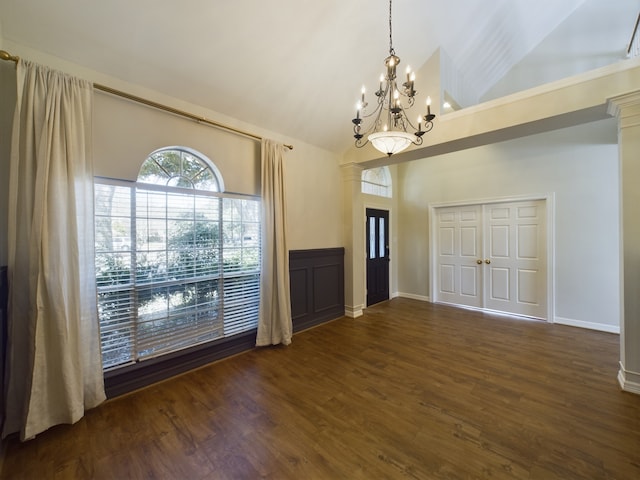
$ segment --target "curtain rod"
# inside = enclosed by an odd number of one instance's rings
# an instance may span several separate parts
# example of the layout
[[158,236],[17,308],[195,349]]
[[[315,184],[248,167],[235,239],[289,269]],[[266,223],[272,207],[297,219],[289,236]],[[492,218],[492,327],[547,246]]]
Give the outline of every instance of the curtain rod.
[[[149,100],[106,86],[95,83],[93,85],[95,89],[149,106],[161,110],[194,120],[194,121],[229,131],[234,133],[252,138],[256,140],[261,141],[263,137],[249,132],[225,125],[221,123],[181,110]],[[19,56],[14,56],[3,50],[0,50],[0,59],[10,61],[17,63],[19,60]],[[292,150],[294,146],[285,144],[284,147]]]

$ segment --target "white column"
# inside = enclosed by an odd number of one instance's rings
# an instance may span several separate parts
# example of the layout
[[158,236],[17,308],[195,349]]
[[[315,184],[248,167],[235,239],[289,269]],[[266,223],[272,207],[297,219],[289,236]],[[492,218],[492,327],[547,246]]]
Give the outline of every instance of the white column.
[[364,289],[365,281],[365,258],[364,235],[365,237],[361,184],[362,166],[355,163],[349,163],[342,166],[344,205],[344,211],[343,222],[345,238],[345,315],[355,318],[363,315],[365,293]]
[[623,390],[640,394],[640,91],[611,98],[607,110],[618,119],[618,127],[621,227],[621,312],[620,365],[618,380]]

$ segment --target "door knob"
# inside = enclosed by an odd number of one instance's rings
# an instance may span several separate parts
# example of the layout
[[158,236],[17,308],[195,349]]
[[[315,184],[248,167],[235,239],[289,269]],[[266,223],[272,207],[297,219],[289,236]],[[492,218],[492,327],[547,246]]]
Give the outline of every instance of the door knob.
[[485,259],[485,263],[488,264],[492,263],[491,262],[490,259]]
[[480,259],[479,259],[475,262],[479,265],[480,265],[484,262]]

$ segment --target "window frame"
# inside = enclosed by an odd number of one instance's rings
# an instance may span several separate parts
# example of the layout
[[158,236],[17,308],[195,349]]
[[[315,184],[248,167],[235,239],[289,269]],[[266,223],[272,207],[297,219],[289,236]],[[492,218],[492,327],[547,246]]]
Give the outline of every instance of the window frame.
[[[259,303],[259,286],[261,270],[261,243],[260,239],[261,225],[261,197],[232,193],[225,193],[222,189],[224,184],[218,170],[205,156],[185,147],[167,147],[154,151],[148,158],[159,151],[174,150],[188,153],[211,167],[220,191],[210,191],[94,176],[94,185],[101,184],[129,189],[130,201],[130,232],[129,236],[131,261],[129,268],[132,281],[121,287],[116,286],[112,290],[135,292],[136,288],[148,288],[155,283],[136,283],[135,274],[137,266],[136,257],[138,253],[136,227],[138,216],[136,204],[139,191],[158,191],[167,195],[174,194],[212,197],[217,200],[218,217],[213,221],[218,225],[219,236],[217,249],[219,253],[216,278],[219,301],[216,318],[224,330],[226,321],[227,282],[231,281],[245,295],[244,287],[252,289],[250,299],[255,302],[255,317],[250,328],[243,327],[234,333],[192,344],[174,351],[141,359],[137,348],[129,362],[108,366],[104,369],[105,385],[109,396],[117,395],[148,384],[166,377],[232,354],[252,348],[255,344]],[[234,246],[240,255],[244,254],[244,221],[241,213],[240,221],[228,222],[225,218],[225,201],[247,200],[258,204],[250,207],[253,229],[257,231],[257,236],[246,250],[257,251],[257,261],[252,253],[249,265],[255,265],[255,269],[245,269],[242,260],[237,270],[227,269],[224,253],[225,243],[224,231],[226,224],[240,226],[241,237],[240,246]],[[139,302],[133,300],[132,304],[135,311],[131,315],[135,325],[138,317]],[[197,276],[192,279],[181,279],[176,282],[183,286],[199,280]],[[231,207],[244,212],[245,204],[241,202]],[[242,308],[244,296],[233,301]],[[252,284],[250,288],[242,285],[243,278]],[[164,250],[169,251],[169,240],[165,238]],[[239,278],[240,286],[236,285]]]

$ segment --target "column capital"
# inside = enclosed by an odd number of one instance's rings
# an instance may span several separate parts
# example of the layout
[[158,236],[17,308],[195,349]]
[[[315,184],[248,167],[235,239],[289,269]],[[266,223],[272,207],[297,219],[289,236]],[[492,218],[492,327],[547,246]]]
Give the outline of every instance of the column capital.
[[623,128],[627,127],[640,125],[640,91],[636,91],[607,99],[607,113],[617,118],[619,122],[619,128]]

